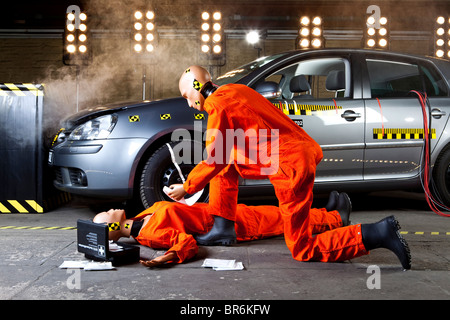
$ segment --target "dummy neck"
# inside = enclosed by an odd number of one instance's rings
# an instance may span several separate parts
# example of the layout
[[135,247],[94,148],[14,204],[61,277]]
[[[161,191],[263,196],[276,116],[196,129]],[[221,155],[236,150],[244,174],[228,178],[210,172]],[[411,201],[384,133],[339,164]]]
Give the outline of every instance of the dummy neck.
[[200,92],[206,100],[206,98],[207,98],[219,88],[210,81],[206,83],[202,86],[202,88]]
[[130,235],[135,238],[138,236],[140,231],[143,225],[144,221],[145,220],[139,220],[137,221],[133,221],[130,232]]

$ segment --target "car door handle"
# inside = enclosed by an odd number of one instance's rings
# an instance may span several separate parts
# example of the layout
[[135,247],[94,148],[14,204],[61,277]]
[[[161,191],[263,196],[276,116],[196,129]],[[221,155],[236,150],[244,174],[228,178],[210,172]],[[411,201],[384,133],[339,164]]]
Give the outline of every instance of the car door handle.
[[348,121],[353,121],[357,118],[361,117],[361,114],[359,113],[355,113],[355,112],[351,110],[348,110],[341,114],[341,117]]
[[431,116],[433,116],[433,117],[438,119],[441,118],[441,117],[446,115],[446,112],[444,111],[439,110],[441,109],[436,109],[436,108],[431,110]]

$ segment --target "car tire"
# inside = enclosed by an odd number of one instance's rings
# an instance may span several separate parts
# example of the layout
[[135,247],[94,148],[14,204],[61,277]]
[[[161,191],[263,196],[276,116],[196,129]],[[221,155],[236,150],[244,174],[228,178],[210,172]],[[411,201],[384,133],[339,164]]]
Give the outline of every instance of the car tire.
[[[163,191],[164,186],[168,187],[173,184],[182,184],[183,181],[179,175],[178,171],[172,161],[171,154],[167,145],[165,143],[151,155],[145,164],[140,179],[140,187],[139,185],[140,198],[145,209],[149,207],[158,201],[173,201]],[[198,153],[199,150],[203,151],[203,146],[198,144],[198,142],[190,141],[186,141],[169,142],[177,158],[180,156],[184,159],[190,158],[188,161],[180,163],[180,158],[176,161],[179,165],[185,179],[199,161],[194,161],[202,158]],[[209,189],[205,188],[198,202],[207,202],[209,197]],[[197,151],[197,158],[193,153]]]
[[448,207],[450,207],[450,147],[447,147],[438,157],[435,163],[433,173],[433,186],[432,190],[436,199],[443,204]]

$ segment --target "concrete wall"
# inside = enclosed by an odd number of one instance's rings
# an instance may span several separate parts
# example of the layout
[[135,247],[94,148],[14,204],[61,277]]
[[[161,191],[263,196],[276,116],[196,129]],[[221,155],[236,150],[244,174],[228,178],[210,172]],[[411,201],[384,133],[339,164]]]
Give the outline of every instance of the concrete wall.
[[[98,5],[91,9],[92,19],[97,22],[91,38],[92,60],[88,66],[81,68],[78,78],[76,67],[64,65],[62,61],[62,27],[58,30],[0,30],[0,82],[29,82],[46,84],[46,104],[56,108],[61,115],[76,112],[78,82],[78,108],[83,109],[98,104],[128,100],[138,100],[143,98],[142,80],[145,67],[146,83],[145,98],[157,99],[178,96],[178,78],[185,68],[192,64],[202,64],[199,54],[198,32],[193,21],[201,10],[200,1],[186,13],[179,0],[173,4],[161,5],[160,11],[163,16],[161,24],[158,52],[152,60],[139,60],[131,52],[130,34],[124,22],[114,25],[114,19],[110,19],[108,24],[98,22],[108,14],[121,12],[117,7]],[[213,77],[257,58],[257,50],[245,42],[244,34],[251,27],[266,28],[269,37],[261,42],[262,56],[295,49],[297,18],[305,12],[319,13],[327,18],[324,28],[325,46],[329,48],[336,47],[360,48],[365,16],[368,2],[362,1],[341,1],[279,1],[275,12],[271,1],[235,1],[246,5],[239,10],[227,2],[216,4],[225,8],[224,15],[227,22],[226,31],[226,62],[224,66],[211,68]],[[389,12],[391,21],[391,50],[426,55],[432,52],[432,32],[435,15],[448,9],[448,1],[431,1],[439,6],[429,8],[430,1],[402,1],[402,7],[393,1],[380,1],[382,12]],[[288,33],[283,36],[274,36],[278,29]],[[97,4],[107,4],[111,1],[91,1]],[[174,25],[179,20],[185,27]]]
[[[80,85],[80,104],[83,108],[92,104],[142,98],[142,80],[145,65],[146,83],[146,98],[158,99],[178,95],[177,81],[182,71],[189,65],[200,63],[199,54],[195,39],[170,39],[160,40],[159,49],[164,52],[154,62],[140,61],[131,53],[129,40],[119,37],[92,39],[93,55],[91,63],[81,69],[79,81]],[[76,67],[64,65],[62,61],[62,40],[50,38],[31,39],[27,38],[15,39],[0,39],[0,82],[24,82],[45,83],[49,92],[58,91],[60,101],[69,103],[75,94],[76,78]],[[257,50],[248,44],[242,39],[228,39],[227,44],[226,64],[221,67],[213,68],[212,72],[217,75],[257,58]],[[391,50],[395,51],[427,55],[430,47],[428,40],[419,39],[412,40],[399,40],[391,42]],[[265,40],[261,44],[263,56],[295,49],[295,39]],[[361,48],[361,40],[326,40],[326,47],[340,47]]]

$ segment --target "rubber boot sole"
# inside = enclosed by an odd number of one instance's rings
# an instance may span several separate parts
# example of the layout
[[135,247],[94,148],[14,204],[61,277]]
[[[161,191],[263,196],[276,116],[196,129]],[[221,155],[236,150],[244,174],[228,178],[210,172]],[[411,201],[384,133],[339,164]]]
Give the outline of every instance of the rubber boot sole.
[[389,249],[395,253],[399,259],[404,269],[407,270],[411,269],[411,255],[409,246],[406,241],[400,233],[399,231],[401,227],[398,221],[395,216],[391,216],[386,218],[388,225],[389,223],[395,232],[395,237],[398,239],[391,239],[396,240],[400,243],[400,247],[397,245],[390,246]]
[[233,245],[237,243],[236,239],[232,239],[228,238],[229,239],[218,239],[206,241],[204,240],[196,239],[196,241],[198,245],[207,246],[229,246]]

